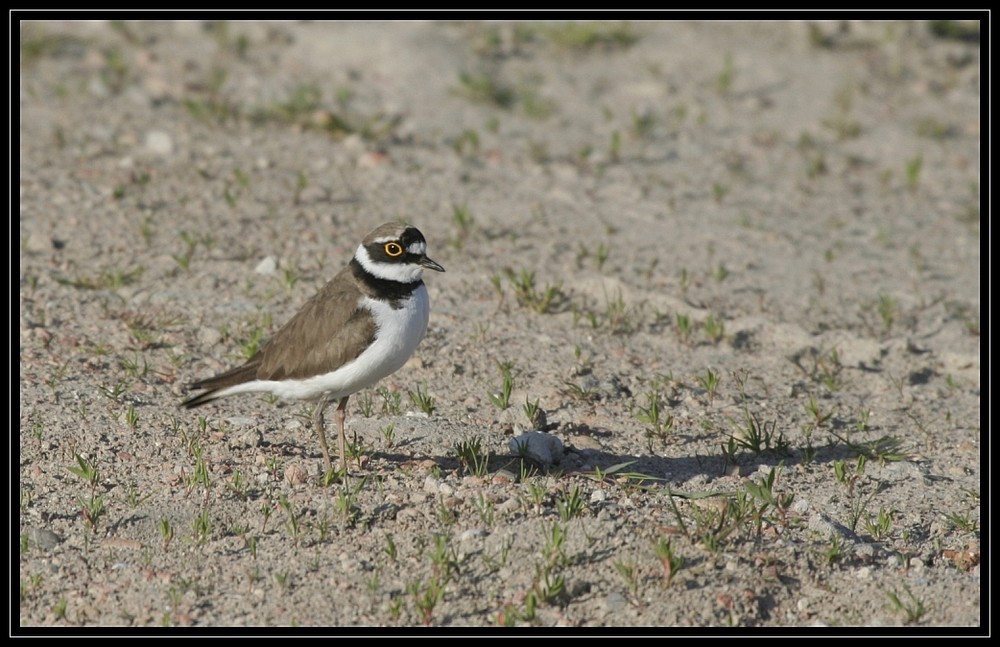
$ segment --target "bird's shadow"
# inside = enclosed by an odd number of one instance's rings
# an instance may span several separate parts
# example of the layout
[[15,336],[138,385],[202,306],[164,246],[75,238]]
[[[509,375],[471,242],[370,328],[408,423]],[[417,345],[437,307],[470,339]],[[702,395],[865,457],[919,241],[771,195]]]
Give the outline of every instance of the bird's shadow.
[[[537,475],[562,476],[580,475],[601,480],[623,478],[650,486],[659,483],[671,487],[697,479],[699,483],[729,476],[749,476],[767,468],[800,464],[830,464],[842,460],[854,460],[858,455],[858,448],[834,443],[808,449],[796,448],[728,451],[721,441],[716,452],[693,451],[688,453],[676,449],[705,440],[696,436],[677,434],[666,448],[681,455],[636,454],[615,452],[593,447],[595,441],[583,442],[582,437],[609,439],[615,434],[612,430],[578,426],[556,430],[555,435],[563,442],[564,452],[560,461],[549,464],[539,462],[526,453],[481,451],[481,460],[473,460],[453,450],[444,454],[402,450],[419,445],[426,437],[422,433],[396,439],[390,448],[379,449],[355,436],[356,452],[365,456],[363,472],[392,470],[396,466],[411,466],[416,463],[432,464],[444,473],[454,472],[510,482],[520,482]],[[263,442],[285,455],[308,460],[321,460],[321,455],[312,444],[299,439]]]

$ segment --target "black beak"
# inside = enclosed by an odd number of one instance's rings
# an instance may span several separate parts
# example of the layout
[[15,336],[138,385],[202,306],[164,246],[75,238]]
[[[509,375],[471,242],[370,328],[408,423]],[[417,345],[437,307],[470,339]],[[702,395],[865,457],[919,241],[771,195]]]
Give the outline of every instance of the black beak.
[[425,255],[424,257],[420,259],[419,264],[420,265],[425,268],[441,272],[444,272],[445,270],[442,266]]

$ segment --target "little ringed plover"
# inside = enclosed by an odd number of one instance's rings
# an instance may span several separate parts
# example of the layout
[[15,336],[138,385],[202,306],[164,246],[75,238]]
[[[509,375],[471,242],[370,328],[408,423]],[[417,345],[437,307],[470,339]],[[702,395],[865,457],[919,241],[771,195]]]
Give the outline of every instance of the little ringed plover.
[[336,415],[341,469],[346,469],[345,409],[350,396],[395,372],[409,359],[425,334],[429,315],[429,295],[421,277],[424,269],[444,272],[444,268],[426,255],[426,239],[416,227],[399,223],[385,223],[368,234],[358,246],[350,263],[322,288],[243,365],[188,385],[187,389],[202,391],[181,403],[189,409],[223,397],[241,393],[271,393],[282,398],[315,402],[313,421],[320,443],[327,472],[332,468],[324,430],[323,411],[327,404],[337,401]]

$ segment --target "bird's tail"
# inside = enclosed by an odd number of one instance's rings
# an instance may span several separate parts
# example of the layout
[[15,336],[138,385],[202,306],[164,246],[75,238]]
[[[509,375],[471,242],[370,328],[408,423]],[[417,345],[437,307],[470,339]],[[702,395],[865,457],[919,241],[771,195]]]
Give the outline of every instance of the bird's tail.
[[257,367],[255,363],[249,363],[215,376],[189,384],[185,389],[190,390],[202,390],[203,392],[189,398],[181,403],[185,408],[193,408],[201,405],[226,395],[225,390],[229,387],[238,385],[256,379],[256,373]]

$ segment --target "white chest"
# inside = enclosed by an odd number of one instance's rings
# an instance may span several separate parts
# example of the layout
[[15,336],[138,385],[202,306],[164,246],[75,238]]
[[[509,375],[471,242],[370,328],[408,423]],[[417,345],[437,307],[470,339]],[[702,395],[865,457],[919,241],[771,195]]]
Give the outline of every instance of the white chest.
[[398,308],[394,308],[388,303],[364,297],[359,302],[360,306],[370,311],[375,318],[377,330],[375,341],[356,359],[329,373],[300,381],[296,384],[287,384],[288,396],[311,399],[324,396],[334,400],[373,385],[402,367],[412,355],[425,334],[429,316],[429,297],[425,286],[421,285],[405,300],[400,303]]

